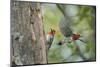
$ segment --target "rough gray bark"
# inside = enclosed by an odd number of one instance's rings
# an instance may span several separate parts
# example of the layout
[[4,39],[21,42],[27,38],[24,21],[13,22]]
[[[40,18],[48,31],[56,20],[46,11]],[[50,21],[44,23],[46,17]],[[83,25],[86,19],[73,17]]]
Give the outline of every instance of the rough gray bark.
[[38,3],[25,2],[17,1],[12,1],[11,4],[11,57],[12,61],[13,61],[18,65],[36,64],[45,64],[47,63],[46,48],[45,43],[45,39],[43,27],[42,20],[41,11],[40,4]]

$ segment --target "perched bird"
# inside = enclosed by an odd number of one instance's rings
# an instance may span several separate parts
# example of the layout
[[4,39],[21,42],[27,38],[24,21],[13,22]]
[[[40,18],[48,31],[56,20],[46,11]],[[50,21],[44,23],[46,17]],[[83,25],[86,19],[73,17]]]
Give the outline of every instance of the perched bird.
[[71,40],[74,41],[79,40],[84,43],[85,43],[87,42],[81,39],[82,36],[81,35],[77,33],[78,34],[74,34],[71,36]]
[[54,36],[56,31],[53,29],[51,29],[51,31],[47,33],[46,40],[47,40],[48,50],[50,48],[54,39]]
[[78,40],[80,38],[80,34],[76,33],[78,34],[72,34],[71,39],[73,41]]
[[68,40],[66,41],[67,40],[62,40],[58,42],[58,45],[63,45],[65,43],[71,43],[73,41],[79,40],[85,43],[85,40],[84,42],[81,38],[80,40],[81,35],[77,33],[76,34],[72,34],[70,37],[70,38],[69,42]]
[[[82,42],[86,43],[86,42],[79,38],[82,37],[79,33],[73,33],[73,30],[71,26],[72,26],[71,23],[72,22],[70,18],[67,16],[69,19],[67,19],[63,16],[61,19],[61,21],[59,23],[59,27],[60,31],[62,34],[63,35],[68,38],[71,38],[71,42],[72,41],[80,40]],[[60,45],[64,43],[65,42],[60,41],[62,42],[57,43]]]

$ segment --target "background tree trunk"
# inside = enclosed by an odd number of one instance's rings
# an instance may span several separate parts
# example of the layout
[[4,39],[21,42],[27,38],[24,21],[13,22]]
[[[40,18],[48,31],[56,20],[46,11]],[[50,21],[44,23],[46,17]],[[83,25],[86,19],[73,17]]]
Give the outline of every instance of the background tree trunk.
[[46,48],[45,43],[45,39],[42,21],[41,11],[40,4],[38,3],[25,2],[17,1],[12,1],[11,4],[11,57],[12,61],[13,61],[18,65],[36,64],[45,64],[47,63]]

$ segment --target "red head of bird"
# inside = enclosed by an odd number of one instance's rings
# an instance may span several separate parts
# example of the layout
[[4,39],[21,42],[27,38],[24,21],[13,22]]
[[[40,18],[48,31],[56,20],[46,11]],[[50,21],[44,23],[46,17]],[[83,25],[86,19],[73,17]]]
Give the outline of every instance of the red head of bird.
[[48,35],[50,35],[54,36],[56,31],[53,29],[52,28],[50,32],[48,32]]
[[72,40],[74,41],[79,39],[80,38],[80,34],[76,33],[78,34],[73,34],[71,37]]

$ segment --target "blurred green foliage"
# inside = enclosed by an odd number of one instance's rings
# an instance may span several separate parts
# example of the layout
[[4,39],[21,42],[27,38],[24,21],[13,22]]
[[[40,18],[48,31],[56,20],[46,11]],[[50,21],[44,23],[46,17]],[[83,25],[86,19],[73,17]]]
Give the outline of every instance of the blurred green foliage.
[[[61,33],[59,29],[59,26],[58,25],[62,17],[62,12],[57,8],[55,4],[43,4],[43,20],[44,28],[46,35],[50,30],[50,28],[52,28],[56,30],[56,34],[52,45],[49,51],[48,52],[48,63],[52,63],[67,62],[83,61],[85,60],[83,59],[78,56],[77,55],[77,50],[75,45],[77,44],[74,43],[67,43],[61,46],[56,44],[58,43],[58,42],[63,39],[66,39],[66,37],[64,37]],[[71,18],[73,22],[70,22],[73,24],[71,25],[73,30],[74,31],[79,33],[84,37],[82,38],[88,42],[84,45],[84,43],[82,43],[78,42],[78,44],[83,45],[79,47],[84,49],[82,49],[82,50],[85,57],[90,60],[95,60],[95,32],[94,25],[95,27],[94,23],[95,25],[94,17],[95,19],[95,14],[94,10],[95,11],[92,6],[87,6],[73,5],[63,5],[67,7],[64,7],[70,16],[71,15],[70,17]],[[70,15],[72,14],[71,13],[69,14],[69,11],[70,12],[74,12],[75,10],[76,14]],[[75,8],[73,8],[73,6],[77,7]],[[83,48],[84,47],[86,48]]]

